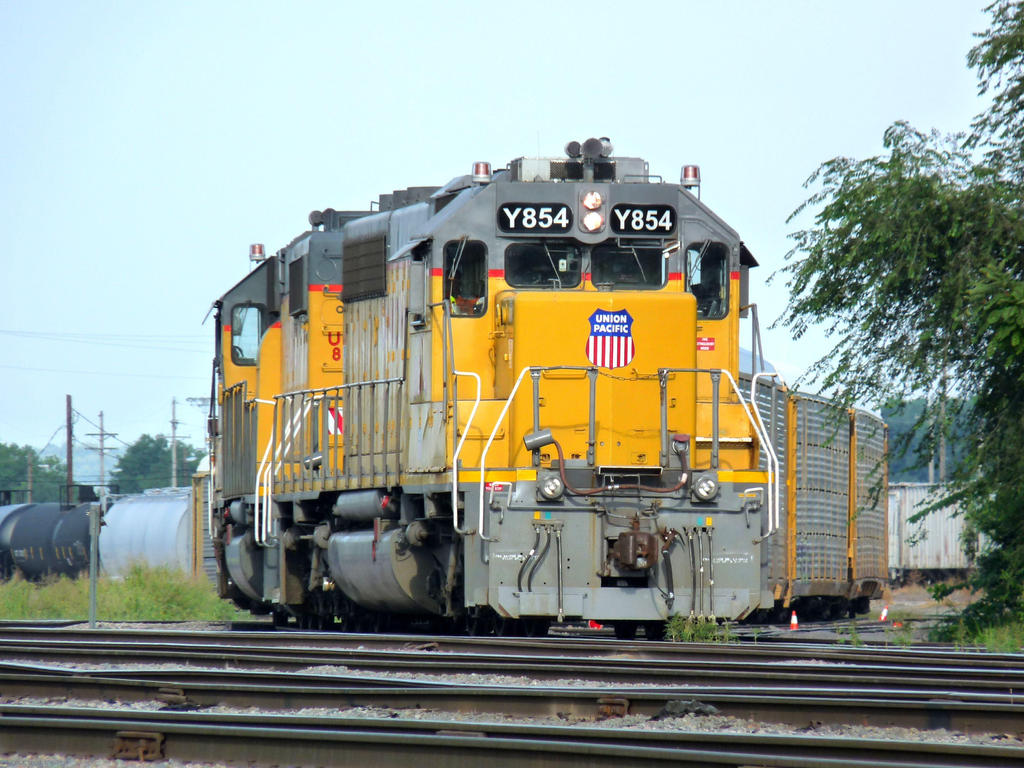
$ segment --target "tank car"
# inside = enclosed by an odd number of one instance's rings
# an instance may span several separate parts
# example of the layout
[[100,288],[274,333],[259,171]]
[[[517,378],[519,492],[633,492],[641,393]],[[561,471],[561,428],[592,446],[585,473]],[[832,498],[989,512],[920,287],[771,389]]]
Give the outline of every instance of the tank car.
[[215,406],[210,419],[214,466],[211,523],[220,593],[240,606],[305,626],[376,630],[429,621],[436,627],[478,633],[543,633],[552,621],[593,620],[614,626],[618,635],[659,637],[667,617],[678,614],[711,620],[769,619],[797,606],[825,614],[865,608],[885,579],[885,513],[870,489],[884,479],[884,425],[872,416],[789,391],[773,373],[740,370],[740,318],[751,312],[747,273],[758,264],[735,230],[699,198],[699,169],[686,165],[677,185],[652,174],[644,159],[614,155],[607,138],[568,143],[565,158],[517,158],[495,173],[487,162],[439,187],[413,187],[381,195],[375,211],[313,211],[310,229],[273,254],[251,247],[252,270],[216,301]]
[[88,515],[91,505],[85,504],[69,508],[56,503],[29,503],[0,507],[0,578],[9,579],[18,571],[27,579],[35,580],[50,574],[74,576],[88,566],[89,539],[88,526]]

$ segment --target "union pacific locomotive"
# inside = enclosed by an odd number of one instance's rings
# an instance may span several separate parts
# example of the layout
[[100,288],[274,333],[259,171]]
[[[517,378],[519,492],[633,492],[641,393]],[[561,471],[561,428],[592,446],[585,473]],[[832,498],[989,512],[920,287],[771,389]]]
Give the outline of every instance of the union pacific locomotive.
[[612,625],[620,637],[661,635],[666,618],[774,620],[794,609],[822,617],[866,610],[886,576],[885,426],[875,417],[790,391],[761,365],[741,365],[740,318],[756,310],[748,301],[748,271],[758,264],[737,233],[699,199],[699,169],[684,166],[680,184],[665,183],[640,158],[615,156],[607,138],[568,143],[565,158],[517,158],[496,173],[484,162],[441,187],[414,187],[382,195],[374,211],[313,211],[309,230],[272,255],[253,245],[251,271],[216,302],[215,409],[210,420],[215,469],[210,528],[219,567],[219,593],[247,609],[306,627],[378,631],[427,622],[437,630],[544,634],[552,621],[593,620]]

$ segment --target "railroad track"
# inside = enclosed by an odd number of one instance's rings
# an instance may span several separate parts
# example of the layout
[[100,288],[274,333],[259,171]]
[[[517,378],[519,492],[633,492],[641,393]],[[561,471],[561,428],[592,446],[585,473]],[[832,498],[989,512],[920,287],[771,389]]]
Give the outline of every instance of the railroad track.
[[525,765],[645,766],[650,765],[697,766],[791,766],[905,768],[1024,765],[1024,750],[1012,747],[942,743],[925,740],[905,743],[861,738],[832,738],[809,735],[747,734],[665,730],[613,729],[434,719],[406,720],[383,717],[348,717],[141,711],[106,713],[90,709],[0,705],[0,749],[7,751],[51,751],[57,746],[62,754],[111,754],[138,759],[166,758],[266,765],[308,765],[406,767],[412,760],[420,768],[485,763],[496,768],[521,768]]
[[481,714],[498,712],[522,716],[597,719],[635,715],[654,717],[671,713],[714,714],[801,727],[816,724],[864,723],[881,727],[938,728],[967,733],[1003,733],[1024,736],[1024,702],[1012,695],[955,695],[895,688],[883,691],[844,687],[766,685],[633,688],[602,685],[555,687],[434,682],[412,685],[362,676],[289,675],[286,683],[276,673],[242,671],[172,670],[146,670],[81,673],[5,665],[0,675],[0,689],[6,699],[23,697],[128,702],[150,702],[172,708],[200,709],[218,706],[302,709],[312,707],[330,708],[365,707]]
[[770,685],[845,687],[882,690],[897,688],[930,695],[999,694],[1010,696],[1024,692],[1024,665],[1019,655],[942,651],[790,645],[698,645],[582,640],[490,638],[424,638],[307,634],[259,634],[132,631],[31,630],[23,634],[7,631],[0,633],[0,658],[30,662],[137,666],[170,663],[208,668],[270,670],[292,674],[316,667],[342,667],[347,673],[406,680],[457,673],[502,677],[517,675],[545,681],[584,680],[598,684],[622,686]]
[[[207,727],[212,735],[199,739],[216,741],[253,725],[219,720],[212,706],[255,707],[273,711],[252,717],[280,724],[279,710],[320,707],[331,713],[358,707],[396,714],[414,712],[448,724],[428,734],[414,729],[394,743],[419,743],[421,749],[474,750],[473,744],[457,746],[444,740],[484,739],[521,766],[524,754],[559,756],[600,754],[589,764],[604,765],[606,757],[640,749],[646,757],[627,760],[631,764],[671,760],[676,764],[867,765],[1010,765],[1024,758],[1024,749],[1013,745],[974,755],[956,753],[954,762],[937,762],[927,751],[894,755],[825,744],[820,737],[794,737],[779,755],[771,751],[782,736],[739,749],[736,734],[691,734],[670,745],[630,728],[618,743],[605,727],[597,737],[578,724],[557,739],[545,739],[537,729],[520,734],[487,725],[485,736],[452,715],[486,718],[490,713],[599,722],[603,719],[716,714],[805,728],[825,724],[854,724],[1024,735],[1022,657],[934,649],[886,649],[812,645],[684,645],[622,642],[603,639],[424,638],[283,633],[206,633],[38,628],[17,630],[0,627],[0,694],[0,744],[4,751],[52,751],[57,746],[23,724],[38,715],[18,699],[141,702],[150,707],[147,720],[130,725],[137,714],[68,708],[46,711],[68,725],[68,753],[108,753],[125,732],[155,733],[169,746]],[[266,744],[282,744],[296,736],[295,755],[310,750],[309,765],[324,748],[308,725],[290,719],[281,729],[267,727]],[[382,734],[359,718],[336,725],[324,744],[370,743]],[[833,762],[806,761],[812,747]],[[700,753],[708,748],[724,758],[713,762]],[[397,748],[393,760],[407,762],[410,754]],[[186,758],[217,760],[215,751]],[[453,684],[449,674],[472,672]]]

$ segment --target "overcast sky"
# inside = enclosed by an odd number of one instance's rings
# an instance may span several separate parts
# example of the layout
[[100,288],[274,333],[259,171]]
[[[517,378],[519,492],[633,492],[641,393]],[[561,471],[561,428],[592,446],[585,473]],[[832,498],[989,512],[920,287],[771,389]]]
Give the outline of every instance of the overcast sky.
[[[983,105],[964,56],[988,21],[983,0],[843,2],[527,2],[504,3],[36,2],[0,0],[0,148],[0,230],[4,287],[0,321],[0,441],[41,446],[63,440],[65,394],[72,394],[75,409],[130,444],[142,433],[170,433],[171,399],[178,398],[179,433],[198,446],[204,439],[204,412],[184,399],[209,396],[213,327],[205,318],[211,303],[248,271],[248,244],[262,241],[271,253],[305,230],[311,209],[363,209],[382,192],[414,185],[440,185],[484,159],[499,167],[520,155],[560,156],[566,140],[607,135],[619,154],[646,158],[653,172],[675,182],[684,163],[702,166],[702,199],[736,228],[761,264],[751,290],[766,327],[785,306],[784,280],[763,286],[789,249],[787,217],[807,195],[801,184],[822,161],[837,155],[863,157],[880,152],[883,130],[897,119],[947,132],[964,130]],[[792,379],[825,350],[817,340],[794,343],[783,330],[765,333],[766,354]],[[74,431],[82,443],[95,428],[80,420]]]

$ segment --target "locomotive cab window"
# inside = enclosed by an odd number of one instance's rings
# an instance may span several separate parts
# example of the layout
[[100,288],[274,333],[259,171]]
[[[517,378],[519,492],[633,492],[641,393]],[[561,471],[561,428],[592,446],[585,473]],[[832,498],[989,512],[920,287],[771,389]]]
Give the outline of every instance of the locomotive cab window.
[[582,271],[582,248],[572,241],[545,240],[537,242],[510,244],[505,251],[505,273],[507,282],[514,287],[541,289],[560,289],[577,287],[580,283]]
[[688,290],[697,298],[697,318],[702,319],[720,319],[726,316],[729,308],[728,297],[729,280],[728,261],[729,252],[727,246],[719,242],[705,241],[689,244],[686,253]]
[[486,309],[487,289],[487,250],[485,244],[479,241],[462,239],[446,243],[444,250],[444,296],[451,304],[452,315],[458,317],[478,317],[483,315]]
[[233,307],[231,315],[231,360],[237,365],[244,365],[251,366],[256,365],[260,341],[262,334],[262,310],[259,306],[251,305],[242,305]]
[[633,245],[628,242],[607,241],[593,248],[591,256],[592,283],[598,287],[610,287],[614,289],[627,290],[659,288],[665,284],[665,260],[661,246]]

